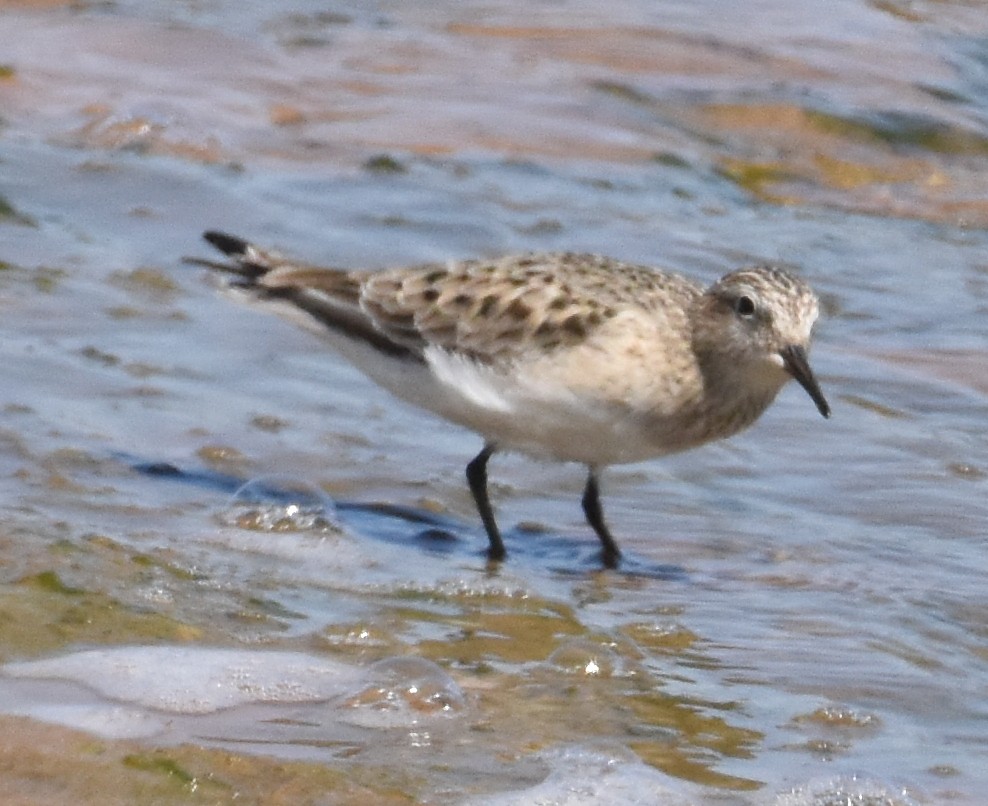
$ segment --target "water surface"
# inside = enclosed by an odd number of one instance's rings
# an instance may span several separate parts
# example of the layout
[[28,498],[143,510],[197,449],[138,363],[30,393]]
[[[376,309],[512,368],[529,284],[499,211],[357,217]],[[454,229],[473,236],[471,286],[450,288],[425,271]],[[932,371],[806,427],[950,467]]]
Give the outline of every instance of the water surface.
[[[0,321],[5,382],[0,403],[0,661],[5,798],[54,803],[104,796],[123,802],[349,802],[980,803],[988,786],[986,572],[988,225],[988,21],[978,3],[781,3],[597,3],[477,4],[147,3],[7,4],[0,6]],[[206,253],[199,233],[222,228],[316,261],[369,268],[527,250],[578,249],[676,268],[708,281],[743,263],[773,261],[802,273],[825,300],[812,361],[835,411],[826,422],[794,385],[746,435],[682,456],[606,472],[605,509],[628,559],[619,571],[603,571],[578,505],[584,471],[503,456],[491,463],[492,489],[511,558],[493,569],[462,475],[480,440],[394,401],[292,324],[239,305],[180,256]],[[246,514],[232,497],[243,482],[270,476],[323,497],[324,513],[311,529]]]

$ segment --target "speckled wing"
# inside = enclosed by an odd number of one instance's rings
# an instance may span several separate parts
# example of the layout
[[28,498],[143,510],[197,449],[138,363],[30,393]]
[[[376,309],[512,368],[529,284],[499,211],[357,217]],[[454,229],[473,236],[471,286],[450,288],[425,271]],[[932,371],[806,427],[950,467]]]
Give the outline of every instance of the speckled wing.
[[663,314],[663,307],[699,293],[698,287],[677,275],[596,256],[564,253],[515,256],[488,261],[472,260],[373,272],[337,270],[289,262],[276,253],[264,251],[247,242],[221,233],[206,233],[207,240],[235,260],[232,264],[193,261],[239,275],[241,284],[269,298],[288,301],[327,327],[365,342],[384,354],[423,361],[430,346],[489,365],[508,364],[522,355],[545,354],[584,343],[600,327],[629,308]]
[[469,261],[360,275],[360,306],[381,333],[396,342],[418,351],[433,346],[489,364],[509,362],[523,354],[546,353],[584,343],[602,325],[630,307],[653,311],[672,298],[691,297],[699,289],[680,277],[591,255],[547,254],[505,258],[493,261]]

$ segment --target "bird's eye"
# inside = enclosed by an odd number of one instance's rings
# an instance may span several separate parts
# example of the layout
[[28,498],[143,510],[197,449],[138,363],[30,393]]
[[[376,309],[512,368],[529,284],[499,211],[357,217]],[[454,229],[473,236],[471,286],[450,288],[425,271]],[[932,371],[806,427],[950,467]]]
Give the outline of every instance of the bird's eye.
[[753,316],[755,312],[755,304],[751,297],[746,295],[742,295],[735,300],[734,307],[735,312],[740,316],[747,318]]

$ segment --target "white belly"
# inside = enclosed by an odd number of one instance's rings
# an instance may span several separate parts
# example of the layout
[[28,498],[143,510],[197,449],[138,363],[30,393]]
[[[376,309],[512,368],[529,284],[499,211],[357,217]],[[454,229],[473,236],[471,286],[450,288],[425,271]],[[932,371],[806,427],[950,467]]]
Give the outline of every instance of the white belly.
[[504,374],[467,359],[439,351],[427,351],[427,365],[404,362],[401,368],[377,369],[364,364],[361,368],[377,382],[398,397],[476,432],[499,448],[542,458],[600,466],[642,461],[668,452],[647,429],[649,418],[636,414],[625,405],[588,399],[554,383],[525,377],[524,373]]

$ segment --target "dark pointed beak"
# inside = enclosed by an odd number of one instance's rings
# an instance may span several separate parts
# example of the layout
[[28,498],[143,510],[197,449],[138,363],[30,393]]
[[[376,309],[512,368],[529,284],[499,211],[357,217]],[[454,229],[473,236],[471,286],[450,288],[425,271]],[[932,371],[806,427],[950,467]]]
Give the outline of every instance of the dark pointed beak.
[[799,345],[791,345],[781,350],[780,354],[783,359],[785,368],[792,377],[800,384],[813,400],[822,416],[829,418],[831,411],[829,406],[809,365],[805,350]]

